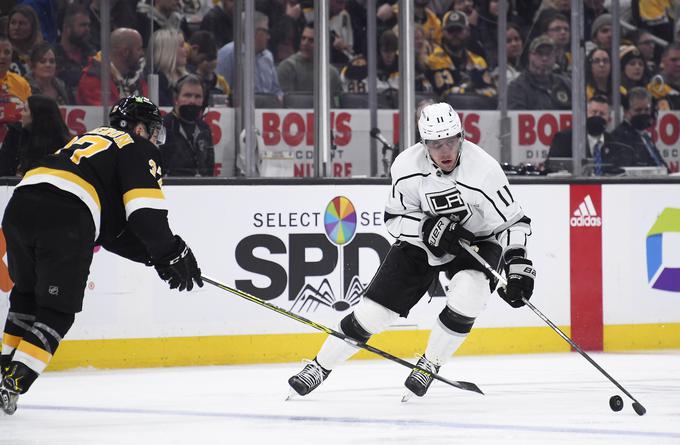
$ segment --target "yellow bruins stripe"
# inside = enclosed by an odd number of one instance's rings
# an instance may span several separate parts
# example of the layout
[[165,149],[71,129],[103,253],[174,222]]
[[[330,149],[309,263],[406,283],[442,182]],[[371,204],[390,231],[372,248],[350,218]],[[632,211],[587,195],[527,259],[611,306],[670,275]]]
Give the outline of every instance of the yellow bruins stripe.
[[162,189],[148,188],[142,189],[133,189],[127,192],[123,196],[123,201],[126,206],[130,201],[135,199],[144,198],[165,199]]
[[33,176],[40,175],[51,175],[73,183],[85,190],[91,197],[100,209],[101,211],[101,204],[95,188],[89,183],[82,178],[73,173],[63,170],[54,169],[45,167],[40,167],[28,171],[24,177],[24,180],[28,179]]
[[9,346],[13,348],[16,348],[19,344],[22,338],[17,336],[12,335],[7,333],[4,333],[2,343]]
[[49,363],[52,357],[52,354],[26,341],[22,340],[18,346],[17,351],[23,352],[29,356],[34,358],[46,364]]

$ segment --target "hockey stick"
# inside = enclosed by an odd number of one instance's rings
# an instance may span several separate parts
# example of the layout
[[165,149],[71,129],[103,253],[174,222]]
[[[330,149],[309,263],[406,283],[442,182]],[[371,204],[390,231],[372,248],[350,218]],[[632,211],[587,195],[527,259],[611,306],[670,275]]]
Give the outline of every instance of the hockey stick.
[[354,346],[361,348],[406,367],[412,370],[416,369],[427,375],[432,375],[433,378],[456,388],[479,393],[484,394],[476,384],[470,382],[460,381],[452,381],[391,354],[382,350],[369,345],[365,343],[359,342],[339,332],[294,313],[286,310],[245,292],[230,287],[211,278],[202,275],[203,281],[237,296],[267,308],[282,315],[286,316],[299,322],[340,339]]
[[[537,308],[526,298],[522,298],[522,301],[551,328],[567,342],[589,362],[606,377],[627,396],[634,402],[633,407],[637,414],[644,415],[646,410],[642,404],[637,400],[616,380],[608,373],[596,362],[577,344]],[[460,245],[489,272],[498,279],[501,284],[507,286],[507,280],[484,260],[471,246],[464,242],[460,242]]]

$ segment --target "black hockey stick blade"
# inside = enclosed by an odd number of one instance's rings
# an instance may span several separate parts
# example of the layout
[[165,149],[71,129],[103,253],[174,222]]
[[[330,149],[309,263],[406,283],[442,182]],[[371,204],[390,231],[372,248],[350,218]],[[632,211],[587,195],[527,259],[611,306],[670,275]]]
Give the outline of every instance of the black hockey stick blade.
[[433,378],[456,388],[481,394],[484,394],[476,384],[464,381],[455,381],[447,379],[437,374],[417,366],[407,361],[382,350],[361,342],[355,340],[338,331],[337,331],[270,303],[257,297],[226,285],[202,274],[203,281],[244,299],[252,302],[318,330],[326,333],[342,340],[355,346],[368,351],[413,370],[416,369],[426,374],[430,374]]
[[[646,410],[639,401],[593,359],[576,343],[526,298],[522,298],[522,301],[555,332],[608,379],[619,389],[634,402],[634,408],[636,403],[640,408],[635,408],[636,412],[641,411],[643,415]],[[464,242],[460,242],[460,245],[488,271],[499,280],[499,284],[507,285],[507,280],[487,263],[470,245]]]

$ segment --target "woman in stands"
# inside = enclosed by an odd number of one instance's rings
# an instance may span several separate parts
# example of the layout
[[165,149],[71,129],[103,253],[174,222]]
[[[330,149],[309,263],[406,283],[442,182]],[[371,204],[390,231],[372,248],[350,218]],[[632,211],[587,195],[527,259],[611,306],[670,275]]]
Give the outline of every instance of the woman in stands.
[[159,97],[158,102],[159,106],[173,106],[173,90],[178,79],[187,74],[187,53],[183,34],[173,29],[161,29],[153,33],[153,50],[151,71],[158,74],[159,92]]
[[21,4],[16,6],[11,10],[7,21],[6,34],[12,44],[13,50],[11,71],[24,76],[28,73],[30,56],[31,51],[35,45],[43,40],[37,15],[33,9],[27,5]]
[[30,169],[43,157],[56,151],[66,145],[70,137],[68,129],[62,118],[57,102],[52,98],[40,95],[33,95],[28,98],[27,105],[22,111],[20,123],[10,124],[8,132],[0,150],[0,176],[11,176],[16,175],[21,176]]
[[52,98],[60,105],[74,104],[72,98],[63,81],[56,76],[56,59],[53,47],[47,42],[44,41],[37,44],[32,50],[30,56],[30,73],[26,77],[29,82],[33,94],[40,94]]

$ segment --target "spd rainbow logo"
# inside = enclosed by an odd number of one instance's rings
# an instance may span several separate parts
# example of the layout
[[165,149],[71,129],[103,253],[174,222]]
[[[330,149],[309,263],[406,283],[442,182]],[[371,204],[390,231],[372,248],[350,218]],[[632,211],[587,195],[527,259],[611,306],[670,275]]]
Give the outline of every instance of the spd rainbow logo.
[[672,208],[665,208],[647,234],[646,245],[647,271],[648,281],[654,289],[676,292],[680,292],[680,255],[677,254],[680,250],[680,209]]
[[337,196],[330,201],[327,206],[324,215],[324,224],[325,232],[331,242],[339,246],[345,245],[351,241],[356,233],[357,217],[354,205],[349,199],[343,196]]

